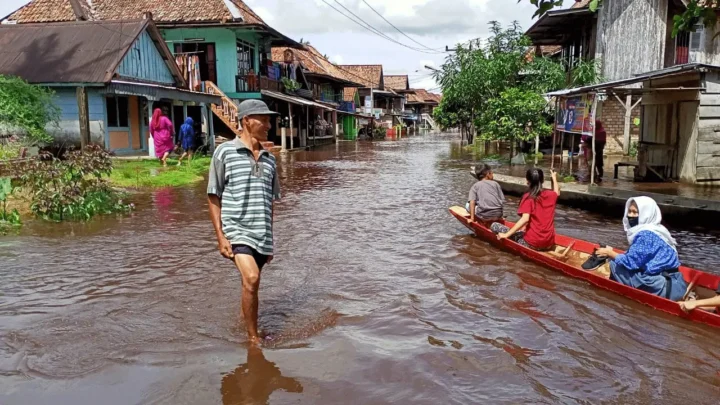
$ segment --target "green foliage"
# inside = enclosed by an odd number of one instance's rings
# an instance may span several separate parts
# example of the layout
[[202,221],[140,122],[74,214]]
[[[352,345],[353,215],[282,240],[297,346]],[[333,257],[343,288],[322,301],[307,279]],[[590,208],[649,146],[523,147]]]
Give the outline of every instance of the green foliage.
[[10,230],[18,228],[21,226],[21,221],[19,212],[15,208],[11,211],[6,210],[9,197],[13,194],[14,189],[10,178],[0,178],[0,235],[8,233]]
[[629,149],[629,156],[633,157],[633,158],[637,157],[638,153],[638,142],[632,142]]
[[537,136],[544,137],[552,134],[552,125],[550,125],[544,112],[547,103],[543,96],[534,91],[518,88],[510,88],[501,93],[499,97],[490,99],[476,123],[481,130],[481,139],[486,140],[502,140],[513,141],[533,139]]
[[19,158],[23,147],[19,142],[10,142],[6,144],[0,144],[0,162]]
[[301,87],[300,83],[294,80],[284,77],[283,76],[282,81],[286,91],[290,92],[294,92],[299,89],[301,88]]
[[601,74],[601,65],[598,60],[587,60],[581,59],[576,61],[572,69],[572,87],[579,87],[597,84],[601,83],[605,81]]
[[531,42],[516,21],[504,30],[497,21],[490,22],[491,35],[486,44],[475,41],[466,45],[458,45],[456,52],[448,57],[442,67],[434,76],[443,88],[443,99],[434,116],[442,127],[459,126],[467,128],[471,122],[484,140],[512,140],[529,139],[538,134],[544,136],[550,133],[545,115],[547,103],[542,95],[546,92],[564,87],[566,83],[566,77],[561,64],[545,58],[527,56]]
[[203,180],[209,169],[211,157],[196,157],[179,167],[173,166],[169,160],[169,167],[163,168],[157,160],[146,160],[116,161],[110,179],[111,184],[118,187],[141,189],[149,189],[169,187],[177,187],[196,183]]
[[38,216],[44,219],[53,221],[74,220],[88,220],[96,215],[129,211],[133,206],[123,204],[119,194],[110,187],[105,178],[112,173],[112,162],[109,154],[99,146],[92,145],[83,150],[70,150],[64,154],[63,159],[59,159],[49,154],[45,154],[18,168],[22,186],[28,190],[31,196],[31,209]]
[[383,127],[377,127],[373,129],[372,134],[372,138],[376,140],[381,140],[386,138],[387,136],[387,129]]
[[46,130],[48,124],[57,124],[60,117],[60,110],[53,102],[54,92],[47,88],[32,85],[19,78],[0,75],[0,123],[21,129],[27,133],[27,143],[31,145],[50,142],[51,138]]
[[707,26],[714,26],[718,19],[715,8],[719,5],[717,1],[703,1],[702,6],[698,0],[691,0],[687,5],[685,11],[681,14],[673,16],[673,24],[672,37],[674,38],[681,32],[691,32],[695,31],[694,27],[701,21]]

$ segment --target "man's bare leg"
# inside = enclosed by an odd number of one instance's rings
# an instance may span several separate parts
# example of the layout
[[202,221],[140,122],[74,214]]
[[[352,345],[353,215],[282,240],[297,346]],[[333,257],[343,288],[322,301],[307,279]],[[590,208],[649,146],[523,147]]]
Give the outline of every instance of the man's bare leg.
[[237,267],[241,274],[242,280],[242,311],[248,334],[251,343],[257,343],[259,339],[257,330],[258,310],[259,295],[260,275],[260,271],[255,260],[251,255],[234,255],[234,260]]

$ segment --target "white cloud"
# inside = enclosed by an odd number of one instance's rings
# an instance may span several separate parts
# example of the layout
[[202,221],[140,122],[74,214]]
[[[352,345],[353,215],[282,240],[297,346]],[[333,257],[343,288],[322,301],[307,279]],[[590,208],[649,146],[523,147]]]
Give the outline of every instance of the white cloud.
[[335,63],[336,64],[344,64],[344,59],[342,55],[337,54],[330,58],[331,62]]

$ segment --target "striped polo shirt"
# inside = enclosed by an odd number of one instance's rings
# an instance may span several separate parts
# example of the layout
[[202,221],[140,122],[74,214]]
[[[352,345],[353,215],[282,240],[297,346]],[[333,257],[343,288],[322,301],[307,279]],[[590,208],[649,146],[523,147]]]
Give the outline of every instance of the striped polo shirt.
[[272,213],[274,200],[280,200],[280,189],[275,157],[266,150],[262,150],[256,162],[252,152],[238,137],[231,141],[225,142],[216,149],[211,162],[207,194],[216,195],[221,198],[221,213],[222,229],[229,242],[233,245],[245,245],[264,255],[273,255]]

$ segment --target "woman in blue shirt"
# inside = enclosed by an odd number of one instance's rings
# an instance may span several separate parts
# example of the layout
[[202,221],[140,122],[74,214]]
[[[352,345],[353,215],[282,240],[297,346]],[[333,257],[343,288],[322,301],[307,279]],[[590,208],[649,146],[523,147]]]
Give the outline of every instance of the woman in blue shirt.
[[183,152],[178,161],[178,166],[182,165],[182,161],[186,156],[191,161],[193,157],[193,153],[195,146],[195,139],[194,122],[191,117],[187,117],[184,124],[181,127],[179,136],[181,145]]
[[626,253],[618,254],[611,247],[601,248],[595,253],[599,256],[606,256],[610,259],[611,279],[644,291],[675,301],[681,300],[687,290],[687,284],[682,275],[678,270],[680,266],[675,240],[661,223],[662,217],[659,207],[653,199],[648,197],[636,197],[628,200],[626,204],[625,216],[623,222],[630,246]]

